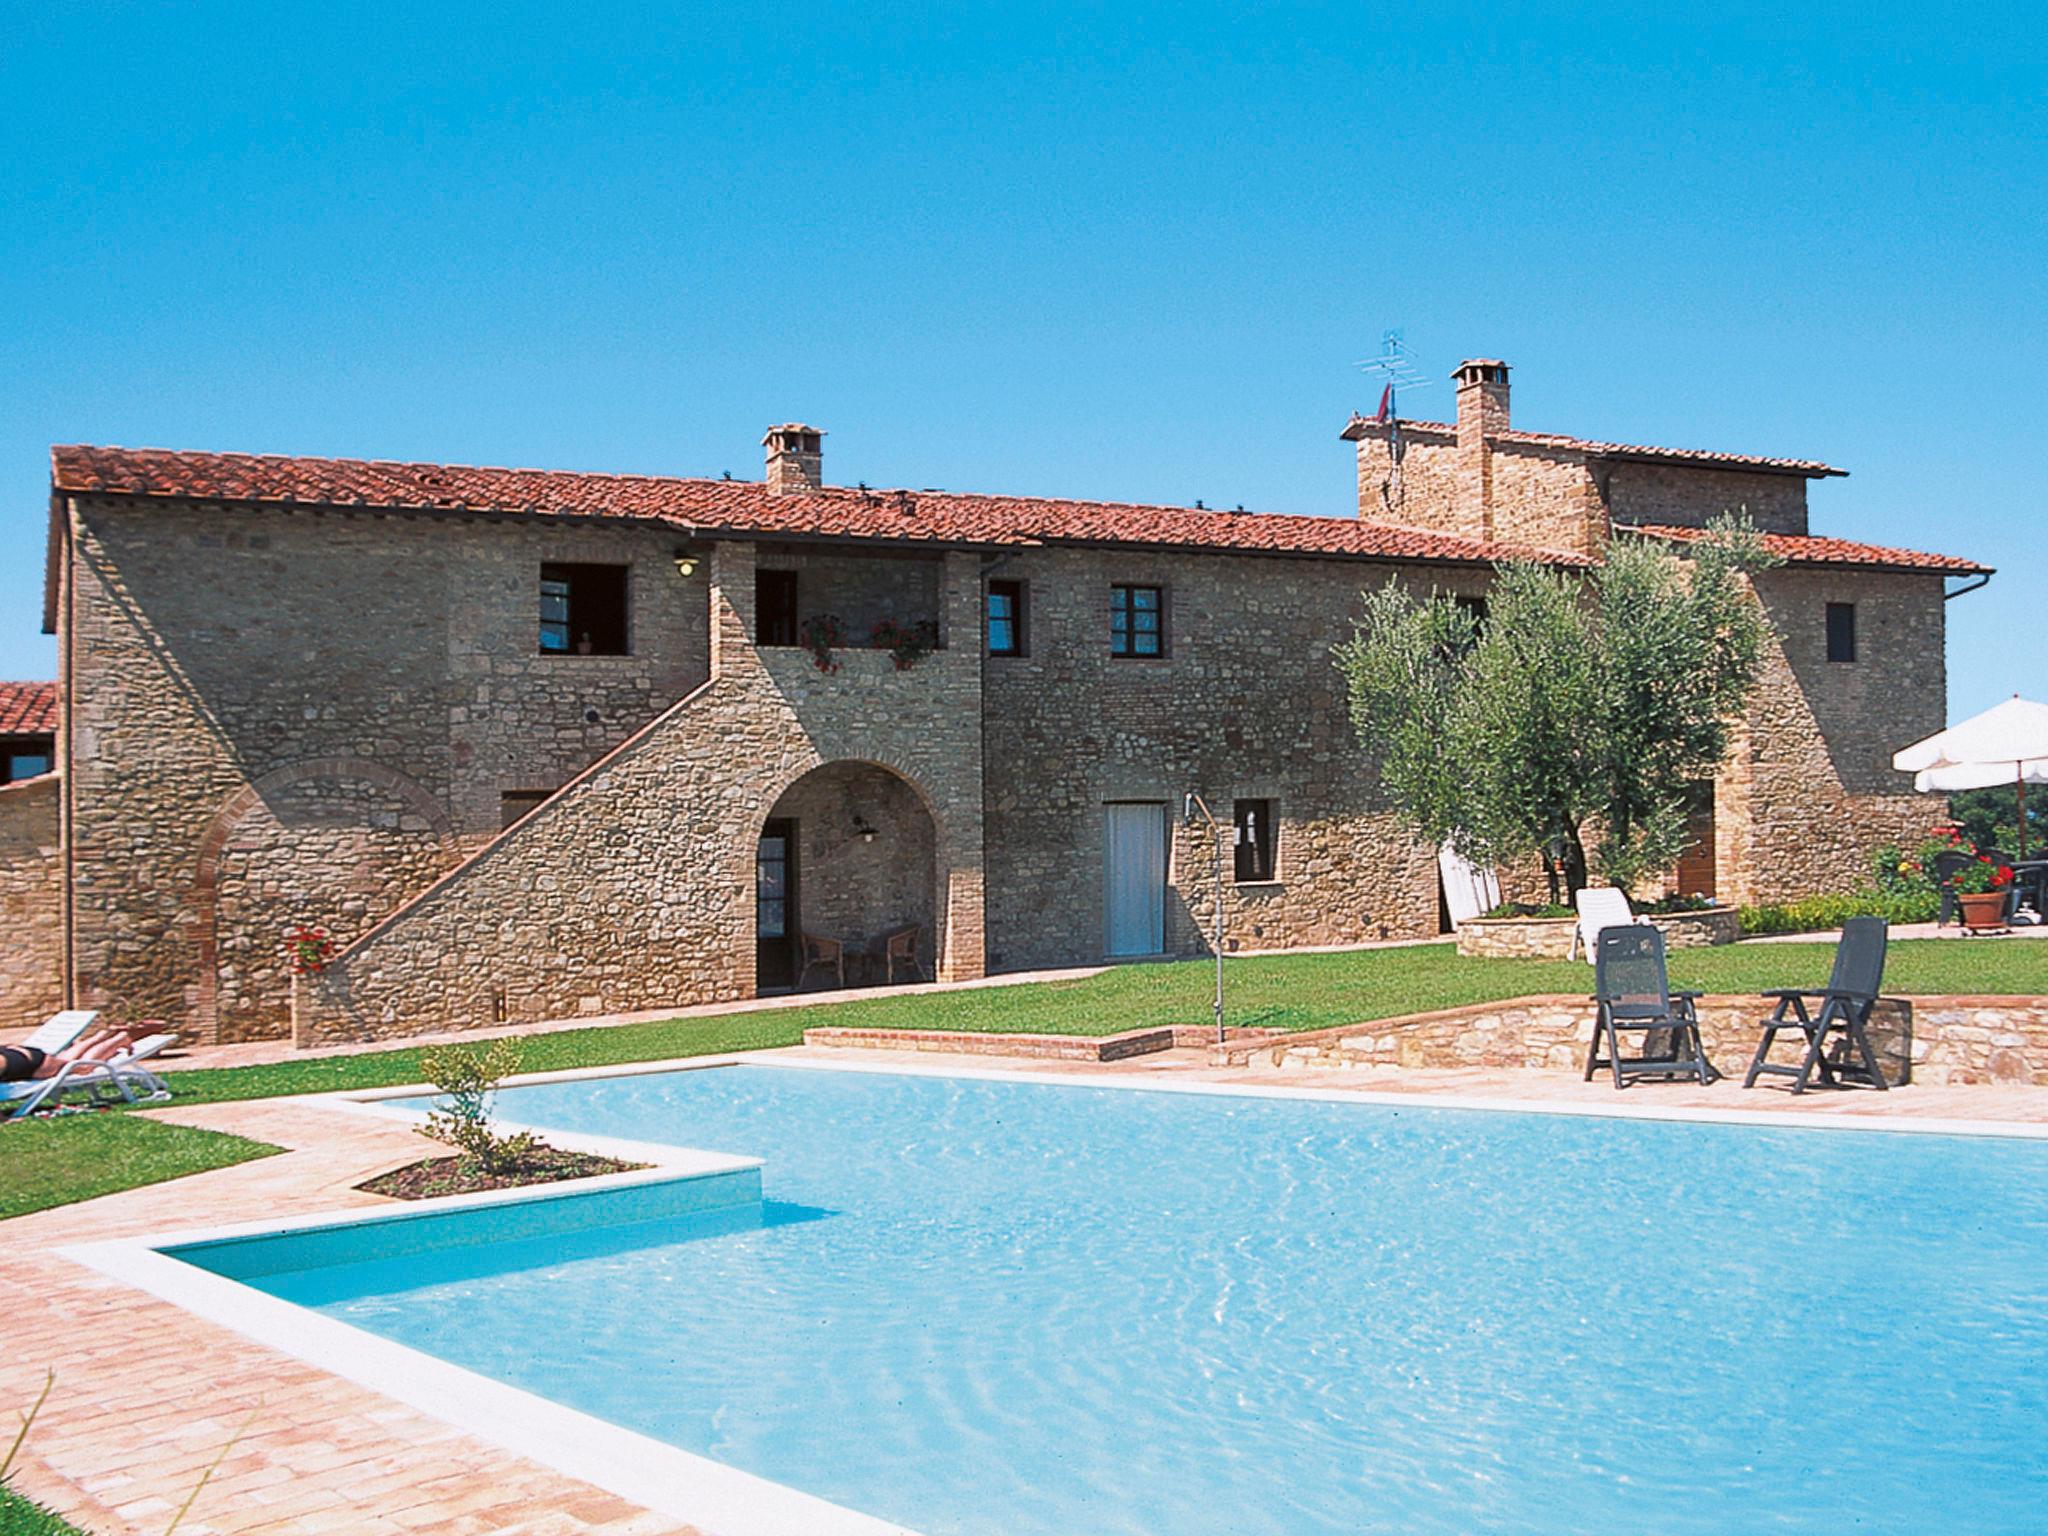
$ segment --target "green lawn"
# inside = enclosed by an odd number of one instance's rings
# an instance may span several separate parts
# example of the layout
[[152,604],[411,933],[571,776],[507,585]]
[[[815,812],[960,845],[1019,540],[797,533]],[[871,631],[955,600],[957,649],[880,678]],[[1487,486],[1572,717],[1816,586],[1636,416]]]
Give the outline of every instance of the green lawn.
[[0,1487],[0,1536],[87,1536],[80,1529],[21,1496]]
[[[1206,1024],[1210,1019],[1210,962],[1121,966],[1085,979],[904,997],[864,999],[753,1013],[555,1032],[523,1041],[522,1069],[537,1072],[795,1044],[805,1028],[829,1025],[1091,1035],[1165,1024]],[[1408,948],[1237,959],[1227,963],[1227,1005],[1230,1024],[1305,1030],[1536,993],[1585,993],[1591,970],[1585,963],[1465,959],[1447,944]],[[1897,943],[1891,949],[1886,978],[1887,992],[2048,994],[2048,942],[1942,940]],[[240,1068],[172,1072],[168,1079],[180,1102],[195,1103],[391,1085],[419,1081],[418,1051],[405,1049]],[[1675,952],[1670,962],[1675,986],[1743,994],[1771,987],[1823,983],[1833,954],[1828,944],[1768,944]]]
[[[176,1125],[126,1113],[100,1112],[0,1124],[0,1219],[270,1156],[282,1149],[236,1136]],[[13,1529],[0,1521],[0,1533]]]

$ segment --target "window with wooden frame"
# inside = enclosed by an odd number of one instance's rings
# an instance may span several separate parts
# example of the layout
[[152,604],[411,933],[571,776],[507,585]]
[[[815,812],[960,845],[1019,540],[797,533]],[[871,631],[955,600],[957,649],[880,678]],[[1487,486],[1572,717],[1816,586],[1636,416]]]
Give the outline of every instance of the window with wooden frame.
[[610,564],[552,562],[541,565],[539,589],[539,651],[547,655],[625,655],[628,649],[627,566]]
[[1277,829],[1271,799],[1236,799],[1233,812],[1234,834],[1234,880],[1238,883],[1270,882],[1276,877]]
[[1027,584],[1019,580],[990,580],[987,585],[986,608],[986,635],[987,651],[990,656],[1023,656],[1028,654]]
[[756,569],[756,644],[762,646],[795,646],[798,642],[798,571],[785,569]]
[[1116,584],[1111,587],[1110,620],[1110,652],[1113,657],[1128,659],[1158,658],[1165,655],[1164,590],[1157,586]]
[[1827,658],[1830,662],[1853,663],[1857,658],[1856,604],[1847,602],[1830,602],[1825,605],[1825,619]]

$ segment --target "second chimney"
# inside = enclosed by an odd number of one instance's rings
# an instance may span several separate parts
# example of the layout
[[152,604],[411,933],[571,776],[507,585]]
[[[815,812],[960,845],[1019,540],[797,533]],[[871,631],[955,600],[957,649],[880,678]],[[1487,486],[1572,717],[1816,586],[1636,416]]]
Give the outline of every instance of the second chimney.
[[766,450],[766,489],[771,494],[788,494],[819,490],[822,485],[822,431],[801,423],[785,423],[769,428],[762,442]]
[[1497,359],[1472,359],[1461,363],[1452,376],[1456,382],[1456,423],[1460,444],[1478,443],[1490,436],[1507,431],[1510,425],[1509,365]]

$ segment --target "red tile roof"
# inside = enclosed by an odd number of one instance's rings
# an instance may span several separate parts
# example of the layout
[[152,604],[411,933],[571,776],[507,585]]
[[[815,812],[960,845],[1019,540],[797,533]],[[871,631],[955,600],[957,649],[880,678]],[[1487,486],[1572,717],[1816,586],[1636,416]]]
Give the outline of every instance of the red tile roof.
[[[1808,535],[1764,534],[1760,539],[1766,550],[1795,565],[1849,565],[1890,570],[1932,572],[1961,576],[1993,574],[1992,569],[1965,558],[1855,542],[1831,537]],[[1645,525],[1621,530],[1683,542],[1698,540],[1708,531],[1702,528],[1665,525]]]
[[[1558,449],[1591,457],[1691,464],[1701,467],[1793,474],[1809,477],[1846,476],[1847,471],[1819,461],[1597,441],[1569,435],[1511,430],[1489,435],[1491,441],[1508,445]],[[1386,424],[1355,414],[1340,435],[1351,441],[1384,430]],[[1401,427],[1406,432],[1455,437],[1457,429],[1454,423],[1402,420]]]
[[861,490],[839,487],[777,496],[752,482],[315,458],[63,446],[52,449],[53,491],[261,503],[627,518],[661,521],[693,534],[912,540],[987,546],[1066,543],[1140,545],[1408,561],[1484,564],[1521,555],[1560,565],[1585,564],[1583,557],[1338,517],[1212,511],[1179,507],[906,490]]
[[57,728],[58,702],[57,684],[53,681],[0,682],[0,735],[31,735],[54,734]]

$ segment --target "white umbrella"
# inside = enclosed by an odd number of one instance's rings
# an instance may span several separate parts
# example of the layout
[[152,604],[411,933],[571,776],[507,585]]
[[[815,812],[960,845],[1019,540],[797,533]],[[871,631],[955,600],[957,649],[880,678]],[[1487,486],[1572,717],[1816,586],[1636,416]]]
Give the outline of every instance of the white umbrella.
[[2024,858],[2026,831],[2025,784],[2048,784],[2048,706],[2015,696],[1986,711],[1893,754],[1893,768],[1914,773],[1916,790],[1953,792],[2013,783],[2019,796],[2020,852]]

